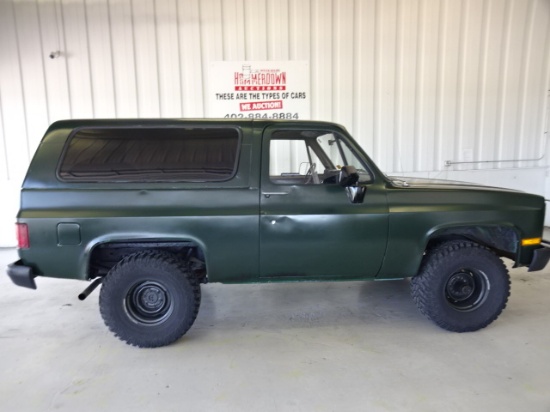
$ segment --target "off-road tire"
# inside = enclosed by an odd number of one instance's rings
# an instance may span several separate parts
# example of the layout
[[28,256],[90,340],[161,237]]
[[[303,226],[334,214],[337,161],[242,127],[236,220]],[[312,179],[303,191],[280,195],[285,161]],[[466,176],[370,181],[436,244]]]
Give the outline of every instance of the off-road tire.
[[198,313],[201,296],[200,287],[196,279],[189,274],[184,263],[172,254],[159,251],[144,251],[131,254],[125,257],[112,268],[103,280],[99,300],[100,313],[106,325],[117,337],[131,345],[150,348],[164,346],[177,340],[188,331],[194,322]]
[[450,331],[461,332],[475,331],[485,327],[498,318],[500,314],[505,307],[510,293],[510,277],[506,268],[501,259],[489,249],[470,241],[454,241],[446,244],[442,244],[426,254],[421,268],[418,275],[411,279],[411,294],[417,306],[422,313],[442,328]]

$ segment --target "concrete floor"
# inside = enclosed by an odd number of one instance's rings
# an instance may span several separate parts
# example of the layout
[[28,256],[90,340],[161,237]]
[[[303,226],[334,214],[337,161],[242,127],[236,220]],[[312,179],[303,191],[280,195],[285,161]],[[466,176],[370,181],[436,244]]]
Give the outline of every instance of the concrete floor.
[[[550,270],[533,273],[518,268],[512,271],[512,294],[507,308],[497,321],[482,331],[464,334],[449,333],[438,328],[420,314],[410,299],[408,281],[227,286],[214,284],[203,287],[203,301],[197,321],[188,334],[171,346],[158,349],[139,349],[125,345],[109,333],[99,316],[97,291],[82,303],[76,296],[87,284],[76,281],[37,279],[38,291],[15,287],[0,269],[0,409],[6,411],[183,411],[530,411],[550,411]],[[17,258],[15,250],[0,250],[0,268]]]

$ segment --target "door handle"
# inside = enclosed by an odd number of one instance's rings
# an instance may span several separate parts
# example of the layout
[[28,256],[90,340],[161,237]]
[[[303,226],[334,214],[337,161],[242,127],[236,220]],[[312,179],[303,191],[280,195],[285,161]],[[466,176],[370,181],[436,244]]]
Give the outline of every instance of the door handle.
[[263,195],[267,198],[271,197],[272,196],[277,196],[288,195],[288,192],[262,192]]

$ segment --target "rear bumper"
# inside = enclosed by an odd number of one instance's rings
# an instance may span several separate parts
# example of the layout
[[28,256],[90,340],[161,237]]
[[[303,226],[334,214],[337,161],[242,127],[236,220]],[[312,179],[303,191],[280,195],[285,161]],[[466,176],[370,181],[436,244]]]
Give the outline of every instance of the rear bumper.
[[32,272],[32,268],[28,266],[22,264],[21,260],[20,260],[8,265],[7,273],[13,283],[19,286],[33,289],[37,289],[36,284],[34,279],[35,277]]
[[550,259],[550,247],[545,246],[535,250],[534,253],[533,258],[529,266],[528,272],[537,271],[544,269]]

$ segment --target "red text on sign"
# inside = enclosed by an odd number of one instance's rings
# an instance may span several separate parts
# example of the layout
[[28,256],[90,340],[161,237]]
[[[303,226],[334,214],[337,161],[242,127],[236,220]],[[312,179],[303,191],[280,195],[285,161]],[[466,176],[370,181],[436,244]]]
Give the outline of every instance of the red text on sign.
[[282,100],[276,100],[274,101],[253,102],[251,103],[240,103],[240,111],[245,111],[266,110],[278,110],[283,108],[283,104]]

